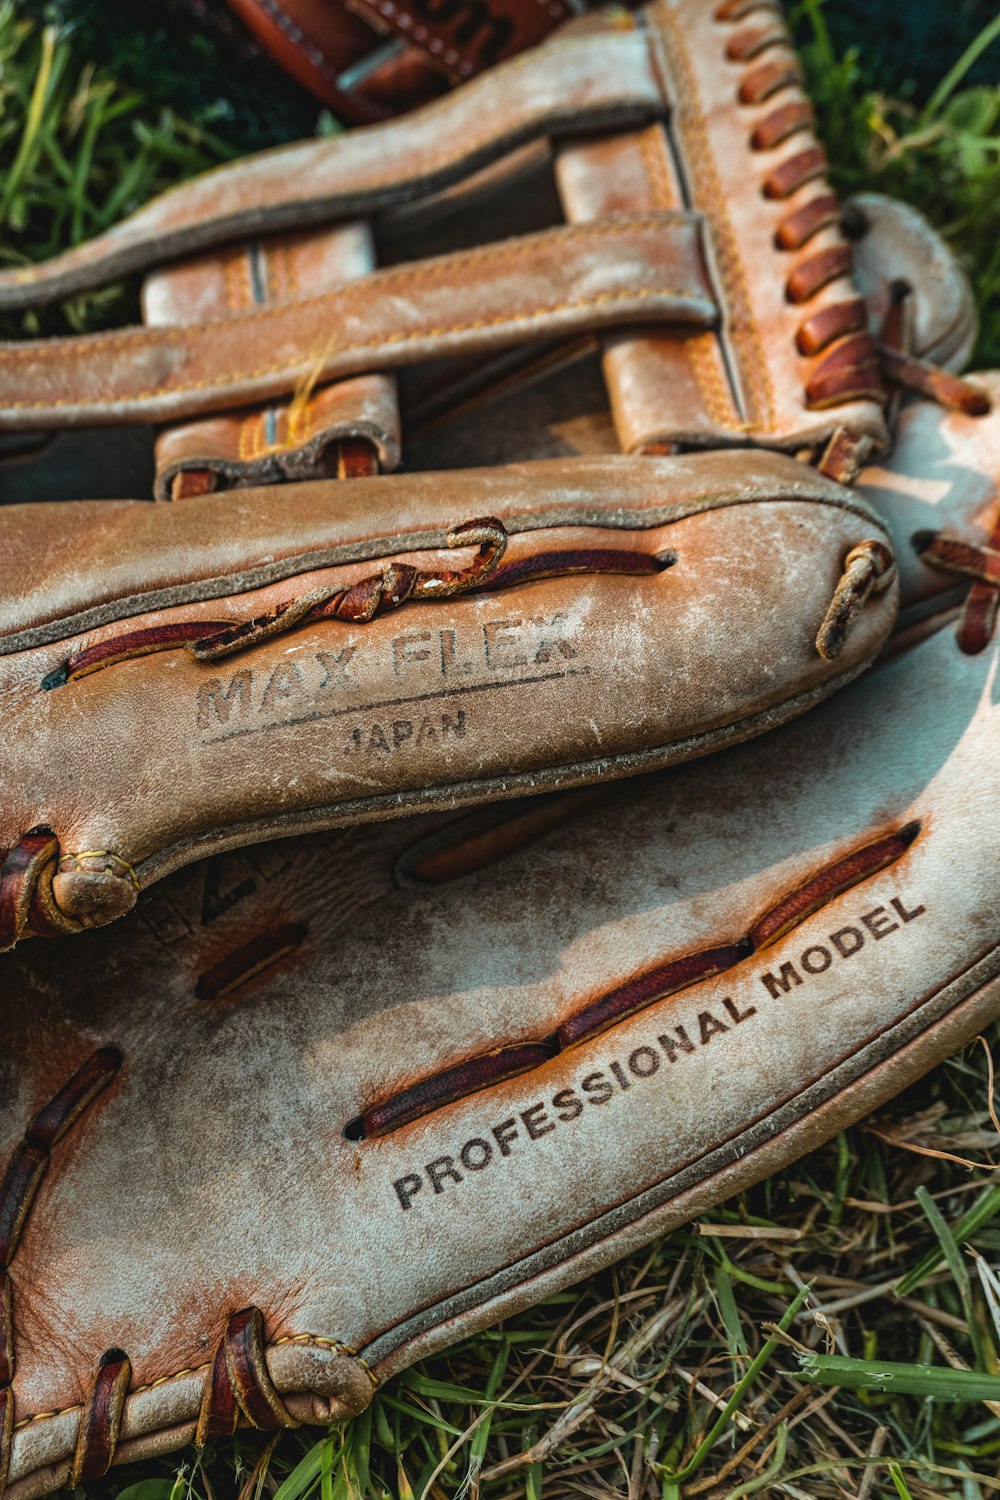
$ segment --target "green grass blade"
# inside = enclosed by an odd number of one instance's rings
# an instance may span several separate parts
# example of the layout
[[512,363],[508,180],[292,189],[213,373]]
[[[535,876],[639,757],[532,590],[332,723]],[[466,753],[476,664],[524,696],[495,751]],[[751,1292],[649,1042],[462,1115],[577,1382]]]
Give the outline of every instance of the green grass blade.
[[801,1369],[793,1377],[824,1385],[875,1393],[898,1393],[941,1402],[957,1402],[1000,1401],[1000,1375],[983,1374],[977,1371],[955,1370],[945,1366],[933,1366],[858,1359],[837,1355],[809,1354],[800,1356]]

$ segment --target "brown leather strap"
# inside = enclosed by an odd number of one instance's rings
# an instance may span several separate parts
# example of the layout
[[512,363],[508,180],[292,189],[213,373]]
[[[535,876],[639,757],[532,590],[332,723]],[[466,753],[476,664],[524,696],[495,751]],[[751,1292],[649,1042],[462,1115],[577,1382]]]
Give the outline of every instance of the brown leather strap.
[[209,1377],[205,1384],[196,1432],[196,1441],[200,1446],[209,1438],[229,1435],[234,1431],[240,1413],[253,1426],[264,1430],[280,1427],[290,1428],[300,1425],[287,1409],[271,1379],[266,1362],[263,1315],[258,1307],[248,1307],[229,1317],[225,1332],[215,1350]]
[[696,328],[708,327],[717,315],[702,263],[696,222],[690,215],[653,213],[619,217],[592,225],[548,230],[479,249],[377,272],[364,280],[312,298],[187,328],[138,328],[113,333],[0,346],[0,429],[157,422],[284,396],[316,382],[443,357],[486,351],[636,320],[673,322]]
[[68,1482],[70,1488],[74,1488],[82,1482],[97,1479],[107,1473],[113,1461],[119,1438],[125,1402],[131,1380],[131,1363],[124,1351],[114,1348],[102,1355],[81,1415],[76,1446]]
[[[196,498],[212,490],[301,479],[338,477],[344,455],[354,472],[371,473],[398,463],[401,435],[395,378],[374,373],[299,392],[294,399],[174,424],[157,435],[154,495],[159,499]],[[143,283],[143,320],[146,325],[180,326],[281,304],[363,278],[375,268],[371,225],[355,222],[294,235],[272,237],[213,252],[156,271]]]
[[643,35],[615,32],[552,43],[483,75],[470,86],[397,122],[360,132],[283,147],[204,174],[160,196],[109,232],[37,266],[0,271],[0,308],[38,305],[226,241],[355,217],[436,192],[525,143],[559,133],[634,123],[662,114],[664,103]]

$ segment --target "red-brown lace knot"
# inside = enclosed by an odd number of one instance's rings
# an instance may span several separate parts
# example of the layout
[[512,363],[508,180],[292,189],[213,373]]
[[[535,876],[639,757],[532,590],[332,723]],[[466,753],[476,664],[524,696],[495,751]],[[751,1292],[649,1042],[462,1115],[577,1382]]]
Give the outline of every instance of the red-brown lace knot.
[[[24,936],[52,936],[75,933],[124,913],[134,904],[139,885],[135,872],[127,861],[107,849],[63,853],[53,829],[40,826],[28,830],[8,852],[0,868],[0,953],[9,950]],[[75,874],[93,877],[104,887],[104,915],[92,922],[69,914],[60,907],[52,884],[57,876]]]
[[478,555],[465,570],[422,570],[408,564],[388,563],[381,571],[347,587],[321,587],[248,621],[177,621],[109,637],[76,653],[42,680],[42,690],[51,690],[112,665],[162,651],[182,648],[197,662],[211,662],[257,644],[307,622],[333,619],[362,625],[411,601],[442,599],[459,594],[511,587],[543,579],[585,573],[613,573],[639,576],[663,571],[677,560],[672,553],[651,554],[634,550],[606,548],[578,548],[537,553],[501,566],[508,536],[500,520],[488,518],[466,523],[448,534],[448,547],[478,545]]

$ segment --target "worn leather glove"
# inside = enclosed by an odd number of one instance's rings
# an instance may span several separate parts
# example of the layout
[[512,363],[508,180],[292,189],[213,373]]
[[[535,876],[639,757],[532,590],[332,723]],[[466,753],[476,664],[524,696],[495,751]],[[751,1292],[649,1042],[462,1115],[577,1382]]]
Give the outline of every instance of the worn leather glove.
[[[7,347],[0,363],[0,427],[166,422],[157,444],[157,494],[186,502],[9,507],[0,512],[0,543],[16,582],[0,611],[0,691],[10,727],[0,750],[0,947],[27,933],[73,932],[119,915],[152,880],[208,851],[299,830],[572,785],[668,764],[774,726],[856,675],[884,642],[896,608],[893,555],[879,521],[839,485],[885,436],[879,363],[785,31],[775,15],[661,0],[634,23],[588,22],[404,121],[245,160],[171,192],[104,237],[43,266],[0,274],[0,304],[23,305],[146,268],[145,328]],[[371,213],[379,210],[379,246],[401,263],[374,270]],[[403,450],[412,472],[382,475]],[[297,225],[294,239],[245,241]]]
[[145,895],[125,921],[67,944],[30,943],[4,958],[4,1045],[0,1066],[0,1279],[1,1421],[9,1500],[27,1500],[130,1459],[230,1433],[238,1420],[264,1427],[347,1418],[398,1368],[623,1254],[792,1160],[908,1084],[1000,1013],[996,912],[1000,848],[992,814],[998,793],[997,647],[965,653],[945,628],[790,726],[655,778],[446,818],[424,818],[270,844],[181,871]]
[[[680,441],[702,446],[755,444],[819,457],[834,434],[844,433],[853,451],[884,439],[881,380],[839,219],[786,31],[773,7],[658,0],[640,18],[588,19],[405,120],[272,151],[208,173],[158,198],[109,233],[41,265],[0,272],[0,307],[31,306],[140,270],[148,271],[145,328],[5,347],[0,365],[0,425],[6,430],[178,421],[294,397],[291,407],[268,405],[256,454],[248,431],[243,454],[311,473],[326,417],[309,408],[315,390],[336,381],[383,377],[379,393],[340,390],[333,439],[363,443],[383,468],[394,465],[400,445],[387,371],[416,368],[420,398],[433,386],[446,410],[458,386],[436,380],[438,362],[508,355],[600,332],[608,389],[618,447],[632,454]],[[234,456],[231,475],[208,444],[200,468],[245,483],[257,480]],[[218,244],[233,247],[225,257],[164,266]],[[199,462],[190,452],[160,474],[162,487]],[[258,240],[295,229],[292,241]],[[843,478],[845,457],[829,460]]]
[[58,934],[104,923],[131,907],[140,888],[201,855],[261,838],[609,779],[688,758],[771,728],[857,675],[883,643],[896,612],[893,555],[883,526],[853,494],[783,455],[717,452],[704,455],[559,459],[482,471],[373,477],[353,483],[278,486],[173,505],[103,502],[0,508],[0,549],[18,586],[0,604],[0,848],[0,949],[27,933]]

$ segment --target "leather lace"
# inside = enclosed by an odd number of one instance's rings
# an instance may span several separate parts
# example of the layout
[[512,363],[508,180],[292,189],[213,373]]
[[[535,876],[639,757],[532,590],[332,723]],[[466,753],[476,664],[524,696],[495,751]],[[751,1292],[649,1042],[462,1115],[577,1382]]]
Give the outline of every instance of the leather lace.
[[[826,186],[826,157],[822,147],[814,141],[775,164],[762,179],[761,195],[770,202],[797,199],[777,224],[774,243],[779,251],[795,256],[785,280],[785,298],[804,312],[795,337],[799,354],[817,360],[806,381],[805,400],[809,409],[822,410],[861,400],[885,402],[886,394],[877,348],[867,328],[864,304],[854,296],[831,302],[811,314],[807,306],[829,284],[850,273],[854,259],[850,244],[808,248],[820,231],[840,222],[840,204]],[[749,140],[753,152],[768,152],[814,129],[813,108],[803,96],[779,101],[761,117],[758,107],[785,90],[801,90],[803,79],[798,62],[788,51],[788,36],[778,7],[767,0],[725,0],[713,11],[716,21],[736,27],[725,46],[726,59],[745,65],[737,93],[737,104],[756,113]],[[814,181],[818,191],[803,204],[798,201],[799,191]],[[751,25],[742,24],[751,13],[762,13]],[[776,48],[784,55],[770,56]]]
[[[9,1476],[16,1407],[15,1390],[14,1289],[10,1267],[55,1148],[92,1104],[114,1081],[124,1062],[120,1049],[109,1045],[94,1052],[31,1121],[20,1144],[14,1150],[0,1184],[0,1497],[4,1492]],[[252,1306],[230,1314],[208,1367],[196,1431],[196,1443],[233,1433],[239,1421],[265,1430],[299,1425],[283,1403],[267,1368],[264,1316],[259,1308]],[[74,1450],[63,1482],[71,1489],[107,1474],[115,1458],[132,1381],[132,1363],[126,1351],[113,1347],[100,1356],[81,1408]],[[325,1340],[331,1348],[360,1362],[375,1386],[376,1378],[354,1350],[336,1340]]]
[[[689,987],[727,971],[769,947],[831,901],[902,858],[919,835],[920,823],[912,822],[833,861],[768,908],[744,934],[729,943],[662,962],[601,993],[565,1019],[553,1035],[537,1040],[528,1040],[473,1057],[438,1072],[368,1108],[344,1127],[347,1138],[358,1141],[383,1136],[434,1110],[543,1065],[547,1060],[595,1037],[626,1018]],[[684,1041],[675,1037],[670,1045],[684,1049]]]

